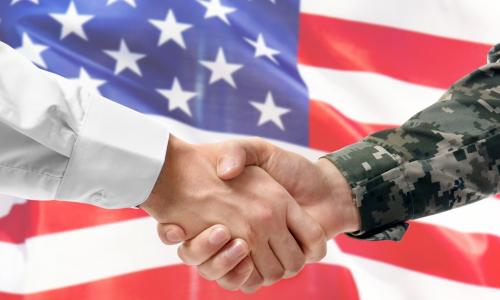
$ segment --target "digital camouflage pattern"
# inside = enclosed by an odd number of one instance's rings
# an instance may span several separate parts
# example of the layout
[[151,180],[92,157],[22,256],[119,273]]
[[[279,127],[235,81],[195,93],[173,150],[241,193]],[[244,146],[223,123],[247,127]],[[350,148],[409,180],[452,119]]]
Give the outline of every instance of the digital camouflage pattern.
[[414,116],[400,127],[378,132],[367,137],[360,142],[346,147],[327,156],[342,172],[352,187],[353,198],[359,208],[362,224],[361,231],[349,235],[368,240],[400,240],[408,227],[407,220],[414,219],[449,210],[481,199],[499,192],[500,184],[500,43],[489,52],[489,64],[473,72],[457,82],[443,95],[439,101]]

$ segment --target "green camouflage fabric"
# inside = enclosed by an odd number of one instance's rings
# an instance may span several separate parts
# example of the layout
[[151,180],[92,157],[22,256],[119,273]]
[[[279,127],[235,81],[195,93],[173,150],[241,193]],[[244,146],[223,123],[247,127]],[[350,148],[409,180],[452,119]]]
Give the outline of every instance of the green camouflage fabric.
[[362,224],[360,231],[348,234],[354,237],[369,240],[400,240],[408,228],[406,221],[445,211],[474,202],[499,192],[500,184],[500,43],[489,52],[489,63],[456,82],[435,104],[418,113],[400,127],[375,133],[358,142],[325,156],[338,167],[351,185],[353,198],[359,210]]

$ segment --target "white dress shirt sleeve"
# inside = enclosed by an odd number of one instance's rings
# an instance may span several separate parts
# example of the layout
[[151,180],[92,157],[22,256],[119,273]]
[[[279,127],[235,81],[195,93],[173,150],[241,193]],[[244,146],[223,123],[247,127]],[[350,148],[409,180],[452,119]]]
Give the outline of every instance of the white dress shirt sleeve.
[[120,105],[77,85],[71,81],[38,68],[4,43],[0,42],[0,193],[23,198],[44,200],[53,199],[86,203],[107,208],[118,208],[133,207],[143,202],[149,195],[157,179],[165,158],[169,134],[165,126],[135,111]]

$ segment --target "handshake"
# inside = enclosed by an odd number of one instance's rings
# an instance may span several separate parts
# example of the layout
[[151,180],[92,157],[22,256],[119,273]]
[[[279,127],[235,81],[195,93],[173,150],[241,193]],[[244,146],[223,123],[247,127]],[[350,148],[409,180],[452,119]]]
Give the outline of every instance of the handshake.
[[319,261],[326,253],[326,241],[339,233],[359,230],[359,214],[353,202],[349,185],[334,164],[323,158],[313,163],[301,156],[281,149],[261,139],[256,138],[212,144],[190,145],[171,135],[169,142],[166,161],[151,194],[141,207],[158,221],[158,234],[165,244],[184,242],[179,249],[179,255],[185,263],[196,266],[201,276],[210,280],[215,280],[225,289],[253,292],[263,285],[269,285],[283,278],[289,278],[301,270],[305,263]]

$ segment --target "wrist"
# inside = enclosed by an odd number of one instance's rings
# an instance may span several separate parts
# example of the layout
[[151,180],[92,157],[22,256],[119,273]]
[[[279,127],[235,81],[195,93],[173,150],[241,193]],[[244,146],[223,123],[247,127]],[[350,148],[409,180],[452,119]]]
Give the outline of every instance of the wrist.
[[170,135],[165,156],[165,160],[159,175],[151,192],[147,199],[139,207],[146,211],[147,213],[160,222],[164,211],[168,210],[169,198],[168,193],[172,180],[167,180],[167,176],[176,177],[175,173],[170,166],[174,159],[181,159],[179,153],[187,153],[189,145],[173,135]]
[[360,218],[359,211],[353,200],[351,189],[347,181],[338,168],[331,162],[327,159],[319,159],[316,164],[327,186],[327,195],[322,201],[326,202],[331,220],[328,227],[327,232],[330,238],[339,233],[354,232],[360,230]]

